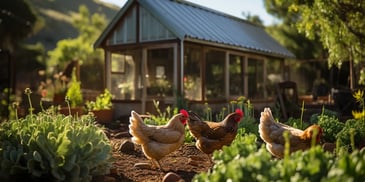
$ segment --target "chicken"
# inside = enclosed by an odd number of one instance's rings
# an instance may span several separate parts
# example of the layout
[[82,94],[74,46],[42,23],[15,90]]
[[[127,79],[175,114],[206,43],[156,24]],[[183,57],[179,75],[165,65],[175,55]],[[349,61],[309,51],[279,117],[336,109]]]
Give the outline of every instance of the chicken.
[[290,153],[300,150],[305,150],[311,148],[312,138],[316,132],[317,134],[315,140],[316,144],[320,142],[320,137],[322,136],[323,130],[317,125],[312,125],[307,128],[304,131],[275,121],[272,115],[270,108],[265,108],[263,112],[261,112],[260,122],[259,127],[259,132],[260,136],[266,144],[267,150],[274,156],[278,158],[283,158],[284,154],[285,144],[285,140],[283,134],[287,130],[289,134],[290,148]]
[[129,131],[132,136],[132,142],[136,144],[141,145],[142,150],[144,154],[151,162],[154,167],[158,167],[162,170],[160,163],[160,159],[179,148],[183,144],[185,137],[185,125],[189,117],[187,110],[181,110],[179,114],[174,115],[168,122],[166,125],[156,126],[149,125],[145,125],[140,115],[136,111],[131,111]]
[[228,114],[224,120],[220,122],[204,121],[195,113],[190,111],[189,113],[190,117],[187,124],[189,130],[192,135],[196,140],[196,147],[201,151],[209,155],[215,151],[221,149],[225,145],[229,146],[235,138],[237,133],[238,124],[241,120],[243,116],[243,112],[239,109],[236,109],[236,111],[232,113]]

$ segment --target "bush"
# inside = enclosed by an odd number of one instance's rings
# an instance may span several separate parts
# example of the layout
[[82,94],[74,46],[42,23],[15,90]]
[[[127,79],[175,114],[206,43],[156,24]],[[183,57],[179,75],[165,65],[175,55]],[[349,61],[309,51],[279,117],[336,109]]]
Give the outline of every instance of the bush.
[[[354,148],[360,148],[365,146],[365,122],[364,120],[350,119],[346,121],[342,130],[338,133],[336,137],[338,138],[340,146],[343,146],[350,149],[354,150]],[[351,135],[353,135],[353,142],[351,141],[352,137]]]
[[0,133],[0,179],[4,180],[15,179],[29,180],[32,179],[36,181],[44,179],[51,181],[90,181],[94,175],[100,175],[108,173],[111,166],[111,147],[107,138],[102,129],[94,125],[94,118],[89,115],[85,115],[80,118],[75,118],[71,116],[65,116],[44,111],[36,115],[31,114],[22,119],[12,120],[1,124]]
[[292,117],[288,118],[288,119],[285,124],[286,124],[295,128],[301,129],[302,130],[306,129],[309,125],[309,123],[305,122],[303,122],[303,120],[299,118],[295,118]]
[[[332,143],[336,142],[337,138],[337,134],[343,129],[345,124],[339,121],[340,120],[336,117],[331,116],[327,115],[319,115],[318,118],[318,124],[323,130],[323,139],[327,142],[332,142]],[[349,135],[346,137],[348,137]]]
[[259,131],[258,124],[259,126],[259,121],[257,121],[254,117],[250,116],[245,116],[238,125],[239,128],[244,128],[244,131],[247,133],[251,133],[255,135],[259,138]]
[[83,97],[81,89],[81,82],[77,80],[76,71],[76,70],[74,67],[72,74],[72,78],[70,84],[69,82],[69,87],[67,91],[66,95],[70,103],[71,107],[73,107],[82,106],[83,102]]
[[338,119],[339,118],[339,114],[336,112],[331,110],[325,109],[324,110],[323,108],[322,113],[318,113],[311,115],[309,122],[311,124],[313,124],[318,123],[318,122],[320,118],[320,116],[327,115],[325,116],[329,116],[329,117]]

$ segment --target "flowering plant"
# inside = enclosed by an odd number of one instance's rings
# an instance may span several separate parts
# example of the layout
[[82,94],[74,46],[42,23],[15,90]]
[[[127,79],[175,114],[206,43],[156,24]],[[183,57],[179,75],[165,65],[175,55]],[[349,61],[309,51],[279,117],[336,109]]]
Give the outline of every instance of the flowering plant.
[[38,88],[38,92],[42,97],[42,98],[48,100],[46,99],[52,100],[55,95],[65,95],[66,93],[67,92],[69,79],[65,76],[60,74],[56,74],[54,75],[53,76],[53,80],[52,78],[48,78],[44,81],[41,82]]
[[66,93],[67,89],[67,83],[69,80],[66,76],[57,74],[53,77],[55,77],[54,88],[55,89],[55,93]]
[[355,92],[354,91],[353,96],[357,103],[359,103],[359,105],[361,109],[361,111],[354,110],[353,109],[352,114],[355,119],[364,119],[365,117],[365,105],[364,96],[364,92],[363,90],[359,90]]

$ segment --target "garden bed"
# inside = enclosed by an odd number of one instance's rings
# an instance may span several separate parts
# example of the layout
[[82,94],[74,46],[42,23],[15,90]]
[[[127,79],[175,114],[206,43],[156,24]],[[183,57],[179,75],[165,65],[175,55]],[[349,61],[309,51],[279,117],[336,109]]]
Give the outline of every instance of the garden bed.
[[120,147],[123,142],[130,141],[130,136],[128,132],[128,124],[123,124],[117,125],[113,123],[106,126],[106,131],[113,147],[113,158],[114,162],[109,175],[102,177],[95,178],[95,181],[140,181],[138,182],[147,181],[162,181],[165,175],[170,172],[176,173],[178,175],[185,181],[191,181],[195,174],[202,172],[207,172],[213,165],[210,161],[207,155],[199,151],[194,144],[185,144],[179,148],[179,149],[163,158],[160,162],[164,171],[157,169],[144,169],[133,166],[137,163],[148,163],[150,162],[144,155],[139,145],[134,145],[134,149],[126,153],[120,152]]

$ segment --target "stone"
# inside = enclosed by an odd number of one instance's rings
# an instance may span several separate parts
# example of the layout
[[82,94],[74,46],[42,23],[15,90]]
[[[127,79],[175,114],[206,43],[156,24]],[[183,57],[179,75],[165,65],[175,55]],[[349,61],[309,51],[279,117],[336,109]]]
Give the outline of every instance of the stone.
[[162,182],[174,182],[183,181],[183,179],[177,174],[173,172],[170,172],[166,174],[163,179]]
[[123,153],[129,154],[134,152],[135,148],[133,143],[131,141],[127,140],[125,140],[125,141],[121,143],[119,149],[117,150]]
[[134,164],[135,169],[136,168],[143,169],[151,169],[152,168],[150,163],[138,163]]

